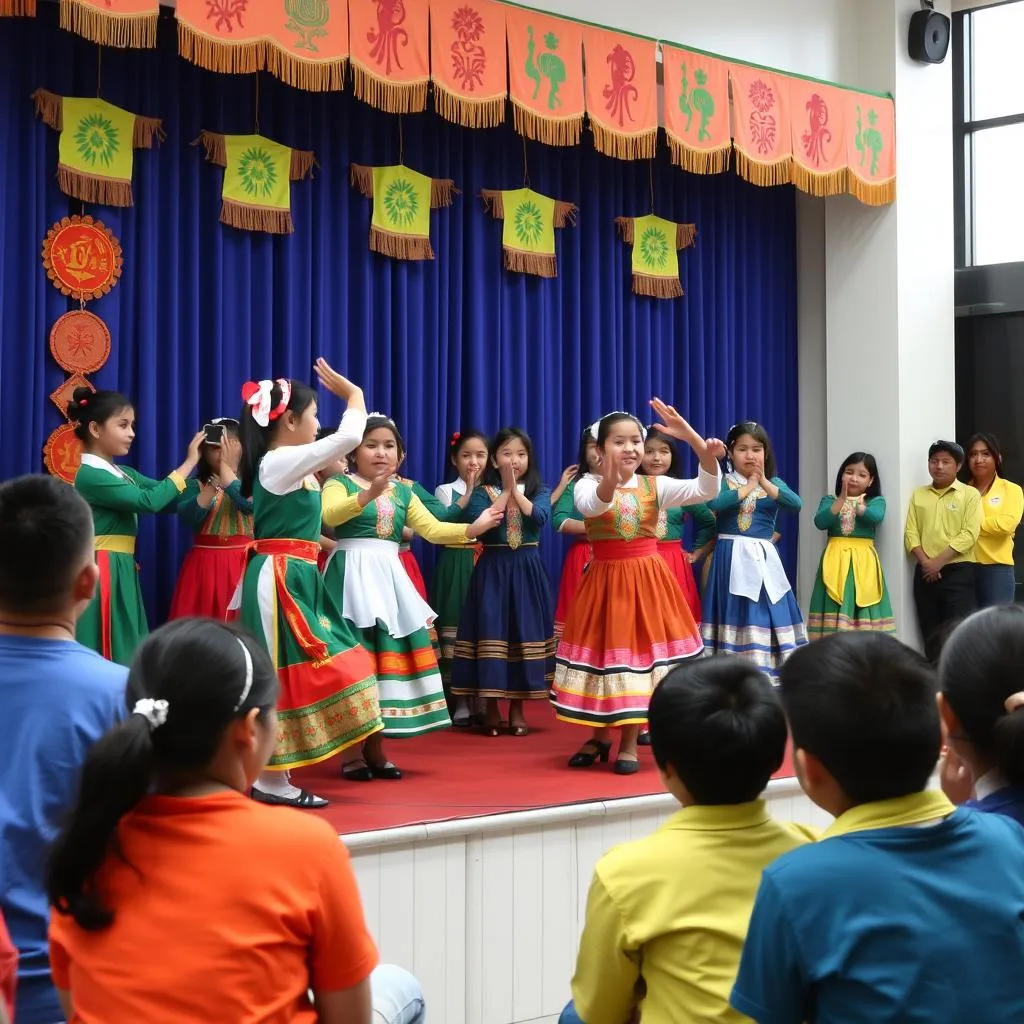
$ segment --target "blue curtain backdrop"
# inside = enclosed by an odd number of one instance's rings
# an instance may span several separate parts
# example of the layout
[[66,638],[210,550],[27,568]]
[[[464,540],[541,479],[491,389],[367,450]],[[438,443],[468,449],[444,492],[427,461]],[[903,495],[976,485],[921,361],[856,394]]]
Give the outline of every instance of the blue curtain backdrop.
[[[647,401],[654,393],[674,402],[701,432],[722,436],[739,417],[764,421],[773,437],[781,476],[797,487],[795,207],[792,188],[761,189],[728,174],[701,178],[672,168],[663,146],[652,168],[656,213],[699,227],[697,247],[679,254],[686,297],[672,301],[637,298],[630,291],[630,252],[614,231],[613,218],[650,212],[651,172],[648,162],[629,163],[598,156],[589,141],[568,150],[527,143],[530,184],[548,196],[579,205],[578,225],[557,232],[559,278],[550,281],[508,273],[502,267],[501,224],[483,213],[479,189],[522,186],[525,143],[510,129],[462,130],[429,113],[399,118],[374,111],[346,93],[324,95],[295,91],[268,76],[233,76],[204,72],[177,57],[174,21],[162,19],[156,52],[103,50],[57,27],[56,4],[41,4],[38,19],[0,19],[0,439],[0,478],[41,469],[41,447],[62,418],[47,397],[64,376],[47,351],[50,326],[71,304],[48,282],[40,260],[41,243],[54,221],[83,209],[56,188],[57,134],[35,119],[30,94],[39,85],[66,96],[100,94],[134,113],[162,117],[168,138],[158,149],[136,152],[133,208],[88,207],[121,239],[126,264],[115,290],[88,306],[111,327],[114,351],[93,383],[127,392],[136,402],[138,436],[130,462],[156,477],[180,463],[189,437],[211,415],[238,414],[240,385],[246,378],[285,375],[310,379],[313,358],[321,353],[364,387],[369,406],[392,414],[410,447],[405,472],[431,488],[444,476],[443,439],[468,424],[489,431],[513,422],[530,431],[544,476],[552,485],[575,454],[580,428],[606,411],[625,407],[648,419]],[[237,231],[218,223],[222,174],[191,144],[201,129],[246,134],[255,128],[258,98],[259,130],[272,139],[317,153],[316,179],[291,188],[295,235],[280,237]],[[370,203],[349,186],[349,165],[397,163],[401,151],[406,164],[431,176],[453,178],[462,195],[431,217],[435,262],[398,262],[368,252]],[[189,537],[170,516],[146,517],[139,536],[143,586],[153,622],[163,615]],[[781,521],[786,567],[795,568],[796,518]],[[563,545],[552,533],[543,544],[555,579]],[[322,402],[322,422],[336,421],[340,404],[329,394]]]

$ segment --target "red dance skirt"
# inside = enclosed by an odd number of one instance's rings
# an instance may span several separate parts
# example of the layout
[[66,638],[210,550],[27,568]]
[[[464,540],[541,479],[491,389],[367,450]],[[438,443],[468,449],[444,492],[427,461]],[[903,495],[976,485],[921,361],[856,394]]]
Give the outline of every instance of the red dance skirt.
[[691,563],[682,548],[682,544],[678,541],[659,541],[657,545],[658,552],[668,565],[670,570],[679,583],[691,613],[696,624],[700,625],[702,613],[701,600]]
[[592,546],[583,538],[574,542],[570,547],[565,557],[561,575],[554,618],[554,634],[556,641],[560,638],[569,610],[582,582],[585,568],[593,557]]
[[416,558],[411,549],[404,549],[399,551],[399,558],[415,588],[424,601],[428,601],[426,586],[419,566]]
[[228,538],[204,537],[198,539],[183,561],[169,612],[169,619],[197,616],[213,618],[223,622],[227,619],[229,605],[244,572],[250,539],[236,537]]

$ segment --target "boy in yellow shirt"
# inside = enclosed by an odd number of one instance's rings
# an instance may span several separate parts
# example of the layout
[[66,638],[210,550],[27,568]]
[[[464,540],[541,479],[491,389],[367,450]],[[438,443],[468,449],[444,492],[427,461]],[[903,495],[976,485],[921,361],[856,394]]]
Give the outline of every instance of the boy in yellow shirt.
[[649,708],[651,747],[666,787],[683,806],[652,835],[610,850],[596,865],[572,988],[573,1000],[560,1017],[560,1024],[626,1024],[638,1010],[644,1024],[695,1024],[708,1021],[740,1022],[748,1019],[727,1005],[762,870],[779,856],[814,838],[811,831],[773,821],[760,794],[784,759],[787,731],[781,707],[768,679],[744,660],[727,655],[689,662],[674,669],[654,691]]

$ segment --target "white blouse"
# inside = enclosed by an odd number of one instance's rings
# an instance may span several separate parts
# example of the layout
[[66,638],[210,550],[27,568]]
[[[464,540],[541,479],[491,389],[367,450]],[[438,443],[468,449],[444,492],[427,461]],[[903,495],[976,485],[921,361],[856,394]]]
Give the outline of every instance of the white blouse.
[[259,479],[264,488],[274,494],[283,495],[300,488],[307,477],[353,451],[361,444],[367,421],[367,414],[364,410],[348,409],[344,414],[336,432],[310,444],[279,447],[269,451],[260,462]]
[[[700,503],[710,500],[718,494],[721,486],[721,469],[714,476],[699,467],[698,477],[694,479],[678,479],[665,476],[654,477],[660,509]],[[600,516],[611,508],[613,502],[603,502],[597,496],[597,490],[601,482],[601,477],[594,474],[586,474],[576,482],[573,495],[576,508],[584,517],[589,518]],[[620,486],[629,491],[639,486],[635,473],[628,482]]]

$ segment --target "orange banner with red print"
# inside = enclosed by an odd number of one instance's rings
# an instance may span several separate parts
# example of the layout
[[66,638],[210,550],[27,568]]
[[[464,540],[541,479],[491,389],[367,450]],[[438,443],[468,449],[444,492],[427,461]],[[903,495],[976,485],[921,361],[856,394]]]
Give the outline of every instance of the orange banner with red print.
[[821,197],[845,193],[847,186],[847,141],[844,127],[845,111],[845,96],[843,90],[814,81],[789,78],[789,97],[793,159],[791,181],[802,191]]
[[664,92],[664,124],[673,162],[689,172],[705,174],[724,172],[728,167],[731,144],[728,64],[718,58],[662,43]]
[[156,46],[157,28],[159,16],[159,0],[60,0],[60,24],[62,28],[76,33],[98,44],[124,48],[152,48]]
[[33,17],[36,15],[36,0],[0,0],[0,17],[16,16]]
[[603,154],[623,159],[649,159],[655,155],[658,128],[657,107],[656,55],[657,43],[653,40],[586,27],[583,34],[586,75],[586,106],[596,149]]
[[553,145],[569,146],[579,144],[585,111],[582,50],[583,25],[526,9],[508,6],[505,11],[510,91],[516,131],[529,138]]
[[433,83],[435,111],[445,119],[468,128],[496,127],[505,121],[507,97],[505,7],[487,0],[430,0],[431,79]]
[[792,140],[789,116],[789,78],[773,71],[733,63],[728,69],[732,90],[733,134],[737,173],[752,184],[764,186],[790,183],[792,157]]
[[349,23],[354,90],[357,97],[378,109],[391,113],[411,113],[426,110],[427,85],[430,77],[429,10],[428,0],[349,0]]
[[893,102],[890,98],[847,91],[845,95],[845,112],[846,156],[848,164],[848,192],[867,205],[882,205],[894,202],[896,195],[896,158],[895,115]]

